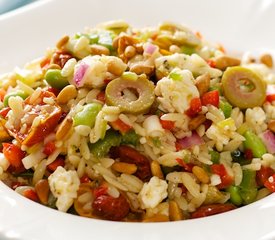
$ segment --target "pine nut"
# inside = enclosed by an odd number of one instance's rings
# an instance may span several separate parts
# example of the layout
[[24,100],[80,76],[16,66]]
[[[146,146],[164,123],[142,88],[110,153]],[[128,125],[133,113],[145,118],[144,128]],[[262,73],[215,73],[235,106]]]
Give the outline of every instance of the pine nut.
[[65,35],[67,36],[63,36],[56,44],[56,46],[59,50],[60,49],[69,41],[69,36]]
[[50,191],[49,186],[48,180],[44,179],[42,179],[38,181],[35,185],[35,190],[39,199],[41,202],[41,203],[46,205],[48,203],[49,189]]
[[165,222],[169,221],[169,220],[168,216],[161,214],[157,214],[151,217],[146,218],[142,221],[145,222]]
[[149,75],[153,73],[154,69],[154,67],[152,66],[146,65],[139,63],[134,64],[131,68],[130,66],[130,71],[133,72],[134,72],[139,75],[143,74],[143,73],[147,75]]
[[70,117],[66,117],[60,125],[58,126],[56,134],[56,140],[61,140],[65,138],[66,136],[70,131],[73,125],[73,121]]
[[271,55],[269,54],[263,54],[260,58],[261,63],[265,64],[267,67],[272,68],[273,66],[273,59]]
[[125,57],[127,57],[129,59],[135,56],[136,54],[136,48],[132,46],[127,46],[124,52]]
[[201,96],[208,91],[208,90],[210,86],[210,77],[209,73],[206,73],[196,78],[195,83],[196,86],[199,92],[200,96]]
[[91,45],[90,49],[92,54],[95,55],[106,55],[106,56],[110,55],[110,50],[104,46],[96,44],[92,44],[94,45]]
[[117,76],[121,76],[124,71],[126,70],[127,66],[126,64],[121,61],[121,59],[117,58],[114,58],[110,59],[107,63],[107,68],[108,72],[109,72]]
[[225,70],[227,67],[238,66],[239,66],[241,62],[240,59],[235,58],[224,55],[220,56],[215,59],[215,67],[221,70]]
[[155,160],[151,162],[151,171],[153,176],[156,176],[160,179],[164,179],[164,178],[160,165],[157,161],[155,161]]
[[135,173],[137,170],[137,166],[134,164],[127,163],[123,162],[116,162],[112,165],[112,169],[118,172],[123,173],[130,174],[130,175]]
[[190,120],[188,125],[189,129],[189,130],[193,130],[197,129],[200,125],[206,121],[206,119],[205,115],[199,114],[201,115],[199,115],[195,117]]
[[136,45],[135,43],[136,52],[140,54],[142,54],[144,50],[143,48],[143,44],[141,43],[137,43]]
[[69,85],[65,87],[64,87],[58,95],[57,98],[57,102],[60,104],[65,104],[70,100],[76,97],[77,95],[77,91],[74,85]]
[[179,208],[178,204],[174,201],[170,200],[169,203],[169,217],[170,221],[177,221],[182,220],[184,219],[182,210]]
[[197,177],[199,181],[206,184],[209,183],[210,179],[208,175],[204,169],[198,166],[194,166],[192,169],[193,174]]
[[160,49],[160,53],[165,56],[171,55],[173,53],[169,51],[164,49]]

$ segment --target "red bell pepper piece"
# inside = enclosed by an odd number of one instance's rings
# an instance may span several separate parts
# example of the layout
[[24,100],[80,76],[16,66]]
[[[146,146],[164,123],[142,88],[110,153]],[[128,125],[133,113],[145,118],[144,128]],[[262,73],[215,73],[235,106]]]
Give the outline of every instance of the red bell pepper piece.
[[201,98],[202,105],[206,106],[207,104],[212,105],[218,108],[219,106],[219,91],[217,90],[212,90],[214,91],[206,92]]
[[164,120],[160,119],[160,123],[161,123],[163,129],[170,130],[172,130],[175,126],[175,122],[173,121],[168,120]]
[[9,162],[10,164],[17,173],[17,170],[21,171],[20,172],[25,170],[23,166],[22,160],[25,156],[25,152],[20,149],[21,148],[13,144],[9,143],[3,143],[3,153],[5,157]]
[[194,98],[190,101],[190,107],[186,112],[186,113],[189,117],[193,117],[197,115],[200,111],[201,113],[202,107],[202,103],[200,98],[198,97]]
[[229,186],[233,183],[233,177],[228,174],[223,164],[214,164],[210,166],[213,173],[219,175],[221,179],[221,183],[217,186],[219,189],[225,188]]
[[127,132],[133,128],[118,118],[117,120],[110,123],[112,127],[116,130],[120,131],[123,134]]

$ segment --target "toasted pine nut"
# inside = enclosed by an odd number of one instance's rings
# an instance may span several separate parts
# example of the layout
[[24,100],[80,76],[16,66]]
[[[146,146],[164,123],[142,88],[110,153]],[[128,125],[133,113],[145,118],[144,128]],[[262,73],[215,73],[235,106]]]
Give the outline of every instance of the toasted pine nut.
[[149,75],[153,73],[154,69],[154,67],[149,65],[145,65],[140,63],[138,63],[134,64],[131,68],[130,66],[130,71],[133,72],[134,72],[139,75],[145,73],[143,74]]
[[59,50],[60,49],[69,41],[69,36],[65,35],[67,36],[63,36],[56,44],[56,46]]
[[269,122],[268,125],[268,129],[269,129],[273,132],[275,133],[275,120],[273,120]]
[[50,191],[49,186],[48,180],[44,179],[42,179],[38,181],[35,185],[35,190],[39,199],[41,202],[41,203],[46,205],[48,203],[49,189]]
[[132,46],[127,46],[125,49],[124,53],[125,57],[127,57],[129,59],[135,56],[136,54],[136,48]]
[[161,214],[157,214],[151,217],[147,218],[146,218],[142,221],[144,222],[165,222],[169,221],[169,217],[165,215]]
[[155,160],[151,162],[151,171],[153,176],[156,176],[161,179],[165,179],[164,178],[160,165],[157,161],[155,161]]
[[194,166],[192,169],[193,174],[197,177],[199,181],[206,184],[209,183],[210,179],[208,175],[204,169],[198,166]]
[[272,68],[273,66],[273,59],[271,55],[269,54],[263,54],[260,58],[261,63],[265,64],[267,67]]
[[104,46],[96,44],[92,44],[90,48],[91,49],[91,53],[94,55],[110,55],[110,50]]
[[137,53],[142,54],[144,50],[143,48],[143,44],[142,43],[138,43],[136,44],[135,45],[135,46]]
[[123,162],[114,162],[116,163],[112,164],[112,169],[118,172],[123,173],[130,174],[134,174],[137,170],[137,166],[134,164],[127,163]]
[[61,140],[66,137],[66,136],[70,131],[73,125],[73,121],[72,118],[68,117],[66,117],[58,127],[56,133],[56,140]]
[[120,36],[118,36],[113,39],[113,43],[112,44],[113,48],[117,49],[118,47],[118,42],[120,38]]
[[169,203],[169,217],[170,221],[177,221],[182,220],[184,219],[182,210],[181,210],[176,202],[172,200],[170,200]]
[[206,119],[205,115],[199,114],[201,115],[199,115],[195,117],[190,120],[188,125],[189,129],[189,130],[193,130],[197,129],[200,125],[206,121]]
[[70,100],[76,97],[77,95],[77,91],[75,86],[73,85],[69,85],[65,87],[64,87],[59,94],[58,93],[57,99],[56,99],[59,104],[65,104]]
[[240,59],[234,58],[229,56],[223,55],[221,56],[220,56],[215,59],[215,63],[216,67],[217,68],[221,70],[225,70],[227,67],[238,66],[239,66],[241,62]]
[[173,53],[169,51],[164,49],[160,49],[160,53],[165,56],[170,55]]
[[107,63],[107,68],[108,72],[109,72],[117,76],[123,75],[121,74],[126,70],[127,66],[125,63],[124,63],[119,59],[110,59]]
[[201,96],[208,91],[210,84],[210,77],[209,73],[204,73],[206,74],[200,75],[200,76],[196,78],[195,83],[196,86],[199,92],[200,96]]

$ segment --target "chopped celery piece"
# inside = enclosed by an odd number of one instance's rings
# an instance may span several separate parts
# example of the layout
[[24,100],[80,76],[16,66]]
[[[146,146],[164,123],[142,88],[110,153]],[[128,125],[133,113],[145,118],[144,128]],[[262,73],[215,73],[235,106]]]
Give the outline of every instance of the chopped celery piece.
[[121,143],[124,144],[129,144],[135,146],[138,144],[140,136],[137,134],[136,133],[134,130],[131,130],[122,135],[122,139]]
[[75,126],[80,125],[85,125],[91,127],[91,128],[94,127],[96,119],[97,114],[98,114],[102,107],[102,105],[98,103],[90,103],[86,105],[85,105],[82,111],[78,112],[73,118],[74,124]]
[[256,135],[252,132],[250,131],[246,131],[244,134],[245,139],[244,144],[245,149],[250,149],[252,152],[254,157],[259,158],[261,158],[263,154],[265,154],[267,151],[265,146],[261,139]]
[[110,130],[106,132],[105,138],[100,140],[93,144],[90,144],[89,146],[90,150],[94,157],[99,158],[103,157],[107,155],[111,147],[118,146],[120,145],[121,141],[121,136],[118,132],[111,130]]
[[219,108],[223,111],[225,118],[229,118],[231,115],[232,109],[232,105],[227,102],[223,101],[220,101]]

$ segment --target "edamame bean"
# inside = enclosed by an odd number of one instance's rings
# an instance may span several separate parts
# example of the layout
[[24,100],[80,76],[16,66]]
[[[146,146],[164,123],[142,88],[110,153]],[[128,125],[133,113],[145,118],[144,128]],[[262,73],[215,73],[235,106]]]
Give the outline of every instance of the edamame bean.
[[240,197],[239,188],[238,186],[230,186],[227,190],[228,193],[229,191],[230,195],[230,200],[234,205],[239,206],[242,204],[242,200],[243,202],[241,195]]
[[253,155],[253,157],[259,158],[263,157],[261,156],[266,153],[266,148],[261,139],[256,135],[252,132],[250,131],[246,131],[244,134],[245,139],[244,144],[245,149],[249,149],[252,151]]
[[48,69],[45,75],[45,79],[51,87],[59,89],[63,89],[65,86],[69,84],[67,78],[63,77],[61,74],[61,70],[59,69]]
[[98,103],[90,103],[86,105],[85,105],[82,111],[78,112],[73,118],[74,122],[74,125],[85,125],[91,127],[91,128],[94,127],[97,115],[102,108],[102,105]]
[[240,187],[240,195],[243,200],[244,205],[245,204],[249,204],[255,201],[257,194],[257,190],[256,175],[256,171],[246,169],[244,170],[243,171],[243,178],[241,183],[239,187]]

